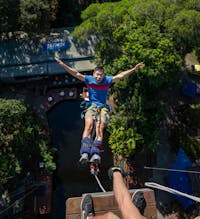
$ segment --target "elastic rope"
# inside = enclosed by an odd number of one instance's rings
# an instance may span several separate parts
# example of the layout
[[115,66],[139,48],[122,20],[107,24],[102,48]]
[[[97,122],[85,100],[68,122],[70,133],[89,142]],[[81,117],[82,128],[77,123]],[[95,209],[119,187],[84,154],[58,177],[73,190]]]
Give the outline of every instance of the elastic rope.
[[100,181],[97,176],[98,175],[94,175],[97,182],[102,191],[105,193],[106,191],[103,187]]
[[184,196],[197,202],[200,202],[200,198],[198,197],[193,196],[179,191],[165,186],[152,182],[145,182],[145,186],[154,188],[158,189],[174,194],[182,196]]
[[200,174],[200,171],[185,170],[173,169],[163,168],[151,167],[145,166],[144,169],[151,169],[155,170],[168,171],[178,172],[189,173]]

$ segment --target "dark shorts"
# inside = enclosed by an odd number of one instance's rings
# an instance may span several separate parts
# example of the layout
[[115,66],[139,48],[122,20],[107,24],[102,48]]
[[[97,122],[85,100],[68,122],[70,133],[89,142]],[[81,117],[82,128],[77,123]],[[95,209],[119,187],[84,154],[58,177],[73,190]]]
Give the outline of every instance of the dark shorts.
[[107,107],[100,108],[96,106],[93,106],[93,105],[89,107],[86,111],[85,115],[85,119],[90,119],[97,120],[99,122],[106,124],[109,122],[110,118],[110,114],[109,109],[105,108]]

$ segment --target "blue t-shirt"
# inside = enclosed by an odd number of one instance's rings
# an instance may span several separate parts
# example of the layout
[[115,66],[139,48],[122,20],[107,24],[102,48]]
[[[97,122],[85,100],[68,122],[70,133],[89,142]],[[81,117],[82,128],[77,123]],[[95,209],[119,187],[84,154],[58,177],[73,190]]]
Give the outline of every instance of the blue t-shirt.
[[89,95],[89,99],[92,105],[95,105],[100,107],[106,104],[106,101],[108,90],[112,83],[113,76],[105,76],[103,80],[99,83],[96,82],[94,77],[91,75],[86,75],[85,78],[85,82],[87,86]]

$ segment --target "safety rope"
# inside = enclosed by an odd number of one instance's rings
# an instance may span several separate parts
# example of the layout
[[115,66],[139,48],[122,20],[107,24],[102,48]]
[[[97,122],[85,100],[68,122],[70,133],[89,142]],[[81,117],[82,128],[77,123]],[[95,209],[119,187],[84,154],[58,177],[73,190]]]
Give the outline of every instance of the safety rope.
[[145,186],[154,188],[158,189],[174,194],[182,196],[184,196],[197,202],[200,202],[200,198],[198,197],[193,196],[186,193],[181,192],[177,190],[164,186],[153,182],[145,182]]
[[102,185],[97,175],[94,175],[95,178],[99,186],[104,193],[106,192],[106,191]]
[[144,169],[149,169],[156,170],[167,171],[180,172],[187,173],[200,174],[200,171],[185,170],[175,169],[162,168],[152,167],[145,166]]

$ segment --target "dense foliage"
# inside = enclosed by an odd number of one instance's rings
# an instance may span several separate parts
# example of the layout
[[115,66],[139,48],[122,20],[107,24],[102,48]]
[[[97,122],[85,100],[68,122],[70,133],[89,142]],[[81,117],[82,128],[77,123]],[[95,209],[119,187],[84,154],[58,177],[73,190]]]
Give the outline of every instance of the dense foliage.
[[22,101],[16,100],[12,100],[0,99],[0,183],[6,183],[8,180],[17,176],[25,174],[32,171],[37,172],[39,166],[39,162],[43,161],[45,164],[45,168],[47,172],[52,172],[55,168],[55,164],[53,161],[53,152],[47,147],[48,139],[48,135],[38,135],[43,129],[42,125],[36,119],[30,106],[26,104]]
[[0,9],[1,14],[0,21],[0,35],[6,35],[10,32],[23,31],[33,33],[48,30],[50,27],[51,22],[55,20],[56,16],[57,8],[58,4],[57,0],[19,0],[15,1],[11,0],[1,0]]
[[71,26],[75,26],[81,22],[80,15],[82,10],[92,3],[96,3],[111,2],[115,0],[0,0],[0,15],[1,13],[0,22],[0,34],[7,37],[10,33],[14,33],[17,31],[21,31],[32,34],[37,33],[43,33],[50,30],[52,28],[56,27]]
[[115,112],[109,127],[110,135],[109,141],[112,148],[113,152],[126,156],[131,156],[135,149],[149,148],[153,150],[159,146],[160,126],[164,113],[165,105],[167,98],[163,99],[162,96],[166,95],[168,91],[180,86],[180,79],[179,74],[184,63],[185,54],[199,48],[200,42],[200,22],[199,1],[192,1],[149,0],[145,1],[139,0],[123,0],[115,3],[94,4],[90,5],[82,14],[83,23],[75,29],[74,36],[78,38],[80,44],[91,37],[92,34],[96,42],[96,60],[97,64],[103,65],[107,74],[115,74],[123,70],[128,69],[139,62],[145,62],[145,67],[134,74],[115,85],[113,89],[113,93],[116,103]]
[[189,105],[181,105],[177,111],[176,116],[179,122],[175,124],[171,131],[171,135],[170,139],[173,143],[177,151],[181,144],[182,147],[190,157],[192,157],[198,159],[200,154],[200,142],[199,138],[200,132],[199,134],[200,126],[200,104],[192,104],[191,106]]

